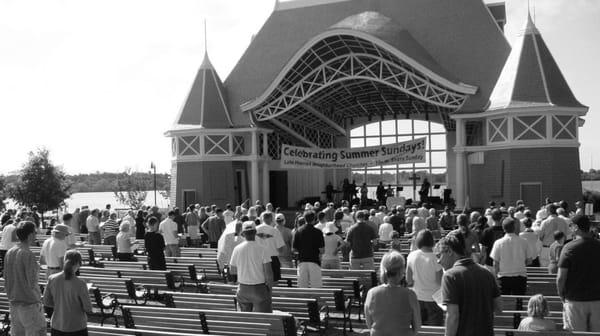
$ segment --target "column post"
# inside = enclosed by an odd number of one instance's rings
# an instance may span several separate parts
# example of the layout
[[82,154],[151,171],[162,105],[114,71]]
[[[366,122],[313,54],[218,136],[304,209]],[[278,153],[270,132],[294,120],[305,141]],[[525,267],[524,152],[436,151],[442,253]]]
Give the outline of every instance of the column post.
[[454,149],[456,156],[456,208],[461,209],[465,206],[466,198],[466,160],[465,147],[466,143],[465,128],[465,119],[456,119],[456,144]]
[[262,182],[262,186],[263,190],[262,195],[263,199],[262,199],[265,204],[270,202],[270,174],[269,163],[270,157],[268,151],[268,144],[267,137],[268,135],[265,131],[263,134],[263,153]]
[[250,206],[259,199],[259,183],[258,150],[258,136],[256,131],[252,131],[252,149],[251,170],[251,185],[251,189],[250,194],[252,199],[250,205]]

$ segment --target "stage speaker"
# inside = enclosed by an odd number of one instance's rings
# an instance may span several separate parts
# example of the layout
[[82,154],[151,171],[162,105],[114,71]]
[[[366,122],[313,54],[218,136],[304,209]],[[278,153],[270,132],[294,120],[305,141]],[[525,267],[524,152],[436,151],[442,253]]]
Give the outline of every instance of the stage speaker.
[[399,192],[403,191],[403,187],[398,187],[397,186],[396,191]]
[[443,196],[443,201],[445,204],[450,203],[450,201],[452,190],[450,189],[444,189]]
[[440,184],[435,184],[433,187],[433,189],[437,189],[435,190],[440,189]]

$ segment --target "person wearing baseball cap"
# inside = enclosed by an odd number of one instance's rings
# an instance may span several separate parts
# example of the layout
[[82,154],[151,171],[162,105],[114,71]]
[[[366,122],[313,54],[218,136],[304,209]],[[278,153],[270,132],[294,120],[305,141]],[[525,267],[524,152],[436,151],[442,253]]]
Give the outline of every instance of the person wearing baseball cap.
[[292,259],[293,259],[292,246],[292,238],[293,234],[291,229],[285,226],[286,221],[284,214],[278,213],[275,217],[275,227],[280,233],[285,245],[279,252],[279,258],[282,268],[292,268],[294,267]]
[[71,234],[68,226],[63,224],[58,224],[51,230],[52,237],[44,241],[40,253],[40,263],[47,265],[46,275],[47,279],[50,275],[61,272],[63,268],[63,262],[64,256],[68,248],[66,237]]
[[232,273],[237,274],[238,278],[238,290],[236,295],[240,311],[249,312],[272,312],[272,298],[273,274],[271,264],[271,258],[267,249],[256,241],[256,224],[252,221],[246,221],[242,223],[242,236],[247,240],[233,249],[232,255],[229,264]]

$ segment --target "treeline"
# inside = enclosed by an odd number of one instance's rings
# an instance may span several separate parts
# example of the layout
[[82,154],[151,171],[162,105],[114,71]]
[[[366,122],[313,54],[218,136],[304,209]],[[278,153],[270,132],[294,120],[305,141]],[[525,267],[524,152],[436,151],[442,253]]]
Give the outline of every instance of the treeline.
[[[89,174],[67,175],[67,182],[70,186],[70,193],[89,192],[109,192],[135,190],[153,190],[153,174],[139,172],[135,172],[130,174],[124,173],[99,173]],[[156,174],[156,184],[157,190],[170,190],[170,174]],[[10,175],[4,177],[6,185],[13,183],[17,181],[17,175]]]
[[587,172],[581,171],[581,179],[585,181],[588,180],[600,180],[600,170],[591,169]]

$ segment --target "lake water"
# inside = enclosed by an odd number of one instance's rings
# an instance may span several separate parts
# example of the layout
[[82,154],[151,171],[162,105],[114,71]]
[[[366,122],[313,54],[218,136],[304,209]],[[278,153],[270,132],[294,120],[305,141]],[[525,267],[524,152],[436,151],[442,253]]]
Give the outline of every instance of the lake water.
[[600,180],[595,180],[593,181],[582,181],[582,185],[584,190],[596,191],[600,192]]
[[[111,204],[112,209],[126,208],[125,205],[118,203],[113,192],[84,192],[82,193],[73,193],[69,199],[65,200],[68,212],[72,212],[76,209],[86,205],[91,209],[97,208],[100,209],[104,209],[107,204]],[[159,208],[164,209],[168,208],[170,200],[165,198],[157,191],[156,203]],[[150,206],[154,205],[154,191],[147,191],[146,199],[144,204]],[[9,200],[7,205],[10,209],[15,206],[13,201]]]
[[[115,209],[120,208],[125,208],[125,205],[118,203],[113,192],[87,192],[83,193],[73,193],[69,199],[64,202],[67,204],[67,210],[72,213],[76,208],[80,208],[86,204],[91,209],[97,208],[100,209],[104,209],[107,204],[111,204],[111,207]],[[169,204],[169,200],[165,198],[157,191],[156,198],[156,203],[159,208],[168,208]],[[147,191],[146,199],[143,204],[151,206],[154,205],[154,191]]]
[[[111,204],[112,208],[125,208],[126,206],[117,202],[113,192],[87,192],[85,193],[74,193],[69,199],[64,202],[67,204],[67,211],[71,212],[85,205],[92,209],[96,208],[100,209],[104,209],[106,204]],[[582,185],[584,190],[600,191],[600,181],[582,181]],[[163,209],[169,207],[169,199],[165,198],[157,191],[157,206]],[[147,196],[144,203],[147,205],[154,205],[154,195],[153,191],[147,191]],[[412,187],[404,187],[404,191],[399,195],[408,198],[412,198]],[[433,196],[442,196],[442,189],[434,191]],[[375,187],[370,192],[369,196],[375,199]],[[14,207],[14,203],[9,201],[7,205],[10,207]]]

